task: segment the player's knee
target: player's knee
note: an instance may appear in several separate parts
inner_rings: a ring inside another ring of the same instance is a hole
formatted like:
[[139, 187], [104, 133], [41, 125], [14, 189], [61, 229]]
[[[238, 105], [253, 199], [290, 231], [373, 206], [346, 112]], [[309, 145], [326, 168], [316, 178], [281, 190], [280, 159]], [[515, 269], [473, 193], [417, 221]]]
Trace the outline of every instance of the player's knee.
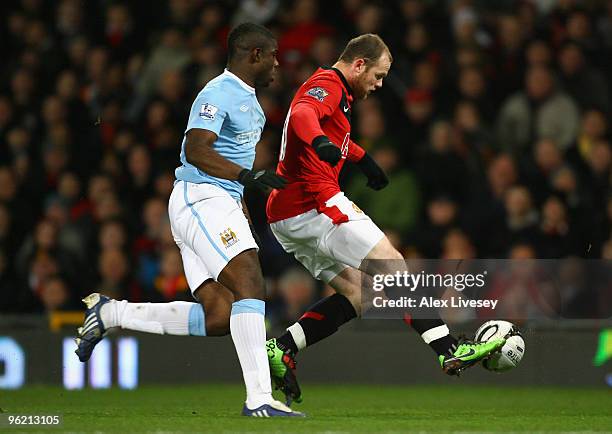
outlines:
[[225, 336], [230, 333], [229, 312], [224, 315], [220, 315], [216, 314], [206, 316], [206, 328], [207, 336]]
[[404, 260], [404, 258], [400, 252], [395, 248], [391, 246], [389, 246], [389, 248], [386, 255], [387, 255], [388, 259], [393, 260]]
[[253, 267], [244, 269], [242, 274], [234, 291], [235, 299], [238, 300], [247, 298], [256, 299], [265, 299], [265, 282], [259, 266], [256, 267]]
[[242, 275], [236, 279], [234, 285], [230, 289], [234, 295], [235, 302], [242, 299], [258, 299], [263, 300], [265, 297], [265, 283], [262, 275], [259, 270], [244, 270]]
[[402, 260], [404, 259], [400, 252], [392, 245], [390, 241], [387, 237], [383, 237], [379, 242], [370, 252], [365, 259], [372, 260]]
[[243, 299], [259, 299], [263, 300], [265, 296], [265, 287], [264, 280], [258, 258], [255, 250], [251, 250], [241, 253], [232, 259], [219, 275], [219, 281], [232, 292], [236, 301]]

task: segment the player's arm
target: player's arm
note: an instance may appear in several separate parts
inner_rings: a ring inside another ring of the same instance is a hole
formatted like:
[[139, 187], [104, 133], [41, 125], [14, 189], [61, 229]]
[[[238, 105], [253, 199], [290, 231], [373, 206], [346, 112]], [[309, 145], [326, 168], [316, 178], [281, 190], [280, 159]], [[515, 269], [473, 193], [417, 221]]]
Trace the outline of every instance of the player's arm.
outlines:
[[237, 180], [244, 168], [228, 160], [219, 154], [213, 147], [213, 145], [219, 136], [211, 130], [195, 128], [188, 131], [186, 136], [185, 151], [185, 155], [188, 162], [209, 175], [219, 178], [231, 180]]
[[375, 190], [380, 190], [388, 185], [389, 181], [385, 173], [375, 161], [364, 149], [351, 140], [349, 142], [347, 160], [357, 164], [358, 166], [368, 179], [367, 186]]
[[340, 161], [342, 155], [340, 149], [333, 143], [329, 139], [324, 133], [320, 124], [321, 120], [327, 116], [330, 116], [337, 107], [340, 101], [342, 91], [337, 83], [331, 80], [321, 80], [313, 83], [311, 88], [307, 90], [298, 100], [292, 109], [291, 118], [293, 130], [299, 139], [312, 146], [320, 159], [334, 166]]
[[366, 151], [360, 146], [351, 140], [349, 140], [348, 149], [347, 160], [353, 163], [357, 163], [363, 158], [366, 153]]
[[185, 148], [185, 156], [188, 162], [204, 172], [214, 177], [231, 180], [236, 180], [245, 186], [253, 186], [265, 190], [272, 188], [284, 188], [285, 180], [273, 172], [267, 171], [253, 172], [234, 163], [225, 158], [214, 149], [214, 145], [227, 117], [227, 104], [226, 96], [217, 88], [207, 89], [195, 100], [191, 110], [187, 128]]
[[252, 186], [266, 191], [268, 188], [281, 189], [285, 187], [286, 180], [271, 171], [262, 170], [256, 172], [242, 167], [228, 160], [219, 154], [213, 147], [213, 145], [217, 139], [217, 134], [211, 131], [204, 129], [192, 129], [187, 132], [185, 148], [185, 155], [188, 162], [204, 172], [214, 177], [232, 180], [236, 180], [245, 186]]

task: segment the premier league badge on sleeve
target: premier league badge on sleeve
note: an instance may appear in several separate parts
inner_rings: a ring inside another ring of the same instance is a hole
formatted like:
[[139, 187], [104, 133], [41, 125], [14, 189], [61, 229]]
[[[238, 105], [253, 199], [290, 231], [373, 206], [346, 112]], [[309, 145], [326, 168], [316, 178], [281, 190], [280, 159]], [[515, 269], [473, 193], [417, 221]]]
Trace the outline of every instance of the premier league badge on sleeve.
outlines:
[[315, 98], [321, 102], [325, 99], [325, 97], [329, 95], [329, 93], [324, 89], [320, 87], [316, 87], [307, 91], [306, 94]]
[[200, 109], [199, 116], [202, 118], [209, 120], [214, 120], [216, 114], [218, 110], [218, 108], [208, 103], [203, 103]]

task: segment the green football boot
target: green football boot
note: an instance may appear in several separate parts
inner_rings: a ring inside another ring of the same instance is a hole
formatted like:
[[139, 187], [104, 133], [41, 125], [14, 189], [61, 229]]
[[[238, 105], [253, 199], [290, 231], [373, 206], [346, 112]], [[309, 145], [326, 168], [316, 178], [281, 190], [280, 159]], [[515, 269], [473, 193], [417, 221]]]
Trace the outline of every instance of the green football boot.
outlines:
[[288, 352], [284, 352], [277, 346], [275, 338], [266, 341], [266, 346], [271, 376], [277, 390], [281, 390], [285, 396], [287, 405], [291, 405], [292, 402], [300, 403], [302, 400], [301, 391], [295, 373], [296, 363], [292, 355]]
[[449, 375], [459, 375], [465, 369], [470, 367], [494, 353], [500, 350], [507, 341], [503, 338], [499, 338], [488, 342], [476, 343], [466, 340], [460, 341], [456, 350], [452, 355], [439, 355], [440, 364], [444, 372]]

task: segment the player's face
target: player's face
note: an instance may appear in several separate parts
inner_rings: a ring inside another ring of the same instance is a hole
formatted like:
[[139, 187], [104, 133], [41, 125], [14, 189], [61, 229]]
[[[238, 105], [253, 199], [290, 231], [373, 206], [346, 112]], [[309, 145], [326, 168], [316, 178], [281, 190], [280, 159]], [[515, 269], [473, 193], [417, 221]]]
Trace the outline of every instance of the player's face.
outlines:
[[274, 79], [276, 73], [276, 69], [279, 67], [279, 63], [277, 59], [278, 51], [276, 42], [275, 42], [264, 48], [262, 48], [259, 54], [259, 72], [256, 77], [255, 86], [256, 88], [269, 86]]
[[383, 80], [388, 74], [391, 64], [388, 54], [383, 54], [376, 62], [368, 67], [364, 67], [363, 71], [358, 76], [357, 82], [353, 89], [354, 92], [357, 98], [362, 99], [366, 99], [370, 93], [382, 87]]

